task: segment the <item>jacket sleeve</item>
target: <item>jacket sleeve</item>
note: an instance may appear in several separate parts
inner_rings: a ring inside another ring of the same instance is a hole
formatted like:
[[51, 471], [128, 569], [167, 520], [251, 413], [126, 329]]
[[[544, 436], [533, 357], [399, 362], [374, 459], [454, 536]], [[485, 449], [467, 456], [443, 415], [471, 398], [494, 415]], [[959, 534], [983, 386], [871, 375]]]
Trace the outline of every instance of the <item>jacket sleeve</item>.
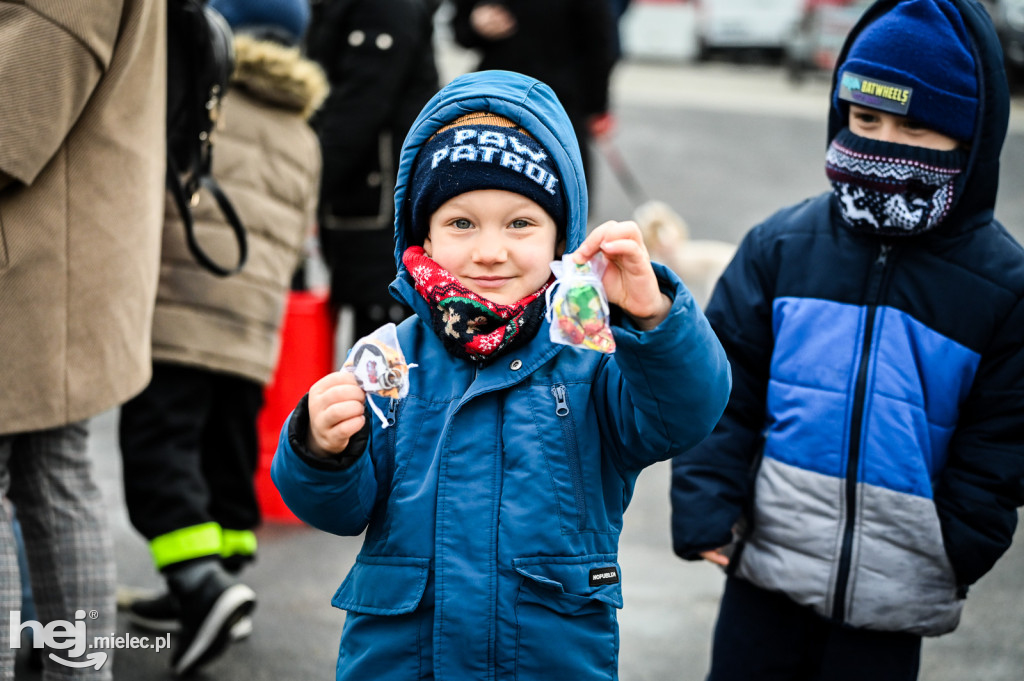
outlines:
[[1011, 544], [1018, 517], [1016, 509], [1024, 504], [1024, 376], [1024, 347], [1020, 344], [1024, 333], [1024, 300], [1019, 300], [990, 346], [983, 354], [969, 396], [961, 408], [957, 427], [950, 442], [947, 461], [934, 489], [934, 497], [943, 532], [947, 553], [960, 584], [968, 587], [989, 571]]
[[669, 316], [652, 331], [640, 331], [627, 320], [612, 327], [616, 345], [615, 353], [604, 366], [594, 384], [602, 440], [614, 446], [621, 470], [637, 470], [689, 448], [707, 436], [720, 416], [728, 398], [730, 383], [729, 366], [720, 343], [690, 293], [676, 275], [660, 264], [654, 264], [662, 291], [673, 300]]
[[751, 491], [752, 468], [761, 451], [769, 368], [773, 345], [772, 320], [772, 279], [766, 272], [760, 233], [755, 228], [742, 242], [735, 256], [716, 286], [707, 313], [711, 325], [721, 340], [732, 368], [733, 388], [725, 413], [709, 437], [691, 450], [680, 453], [673, 458], [671, 492], [673, 549], [680, 557], [691, 560], [699, 558], [700, 552], [725, 546], [733, 540], [732, 529], [743, 512], [746, 500]]
[[305, 451], [304, 434], [309, 417], [305, 397], [285, 422], [271, 466], [271, 478], [289, 509], [302, 521], [325, 532], [345, 536], [356, 536], [366, 528], [376, 500], [378, 488], [369, 438], [372, 429], [366, 427], [355, 436], [343, 456], [332, 460], [318, 461]]
[[87, 104], [101, 76], [109, 65], [120, 28], [123, 0], [98, 0], [79, 10], [60, 11], [61, 3], [30, 0], [11, 2], [0, 0], [0, 78], [5, 94], [0, 100], [0, 178], [4, 174], [24, 184], [31, 184], [60, 147]]

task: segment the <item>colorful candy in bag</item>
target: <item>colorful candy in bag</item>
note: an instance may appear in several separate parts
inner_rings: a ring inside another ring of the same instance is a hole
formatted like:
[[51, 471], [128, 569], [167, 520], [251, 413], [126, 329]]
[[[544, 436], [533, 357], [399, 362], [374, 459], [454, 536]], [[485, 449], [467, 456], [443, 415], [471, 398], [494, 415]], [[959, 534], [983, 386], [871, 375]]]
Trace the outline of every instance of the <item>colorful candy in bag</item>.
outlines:
[[[407, 363], [397, 339], [396, 325], [389, 322], [355, 343], [341, 369], [353, 373], [360, 387], [368, 394], [376, 394], [394, 399], [401, 399], [408, 394], [408, 371], [417, 365]], [[372, 399], [368, 399], [369, 406], [381, 420], [384, 428], [388, 427], [387, 419]]]
[[609, 306], [601, 279], [607, 264], [603, 254], [599, 253], [586, 263], [577, 265], [572, 254], [565, 254], [560, 261], [553, 261], [550, 267], [557, 278], [547, 291], [547, 315], [550, 322], [550, 337], [553, 342], [582, 347], [607, 353], [614, 352], [615, 344], [609, 321]]

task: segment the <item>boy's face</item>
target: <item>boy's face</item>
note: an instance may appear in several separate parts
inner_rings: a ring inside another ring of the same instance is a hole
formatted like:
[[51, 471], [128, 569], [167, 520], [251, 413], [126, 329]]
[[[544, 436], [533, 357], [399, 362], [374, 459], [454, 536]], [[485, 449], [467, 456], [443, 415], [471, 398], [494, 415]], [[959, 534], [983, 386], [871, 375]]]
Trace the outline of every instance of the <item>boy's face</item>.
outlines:
[[960, 144], [953, 138], [924, 127], [912, 119], [902, 116], [856, 105], [850, 103], [848, 125], [851, 132], [859, 136], [876, 140], [946, 151], [956, 149]]
[[540, 289], [551, 276], [550, 263], [556, 256], [557, 227], [549, 214], [534, 201], [522, 195], [503, 190], [486, 189], [467, 192], [456, 196], [443, 203], [431, 216], [428, 235], [424, 243], [425, 253], [456, 277], [462, 285], [482, 297], [499, 304], [512, 304]]

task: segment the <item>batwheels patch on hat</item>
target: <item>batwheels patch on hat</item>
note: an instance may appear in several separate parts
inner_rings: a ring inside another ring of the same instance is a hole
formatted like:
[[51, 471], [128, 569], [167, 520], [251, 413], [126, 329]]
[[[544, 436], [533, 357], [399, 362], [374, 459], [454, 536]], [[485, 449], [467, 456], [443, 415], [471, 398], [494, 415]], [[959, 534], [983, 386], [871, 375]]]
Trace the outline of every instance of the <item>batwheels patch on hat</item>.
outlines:
[[545, 148], [524, 129], [508, 119], [488, 112], [474, 112], [460, 117], [442, 127], [422, 146], [417, 155], [409, 186], [410, 215], [413, 238], [421, 243], [428, 231], [430, 216], [449, 199], [467, 192], [485, 189], [497, 189], [515, 192], [537, 202], [554, 220], [561, 235], [565, 231], [567, 211], [561, 179], [553, 160]]

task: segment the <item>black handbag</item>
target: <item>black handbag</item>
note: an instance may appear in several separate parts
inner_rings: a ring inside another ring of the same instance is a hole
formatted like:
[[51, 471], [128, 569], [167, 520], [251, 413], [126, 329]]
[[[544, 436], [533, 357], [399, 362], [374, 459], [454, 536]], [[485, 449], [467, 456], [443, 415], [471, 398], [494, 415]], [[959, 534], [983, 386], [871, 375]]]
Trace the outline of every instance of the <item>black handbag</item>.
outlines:
[[[168, 0], [167, 163], [166, 184], [184, 223], [189, 250], [201, 265], [218, 276], [227, 276], [241, 271], [247, 259], [248, 249], [245, 229], [231, 203], [211, 174], [213, 143], [212, 136], [219, 114], [221, 100], [227, 90], [235, 62], [232, 31], [222, 16], [199, 0]], [[207, 255], [196, 238], [192, 208], [197, 204], [200, 190], [205, 188], [211, 194], [235, 235], [238, 247], [238, 263], [230, 268], [220, 265]]]

